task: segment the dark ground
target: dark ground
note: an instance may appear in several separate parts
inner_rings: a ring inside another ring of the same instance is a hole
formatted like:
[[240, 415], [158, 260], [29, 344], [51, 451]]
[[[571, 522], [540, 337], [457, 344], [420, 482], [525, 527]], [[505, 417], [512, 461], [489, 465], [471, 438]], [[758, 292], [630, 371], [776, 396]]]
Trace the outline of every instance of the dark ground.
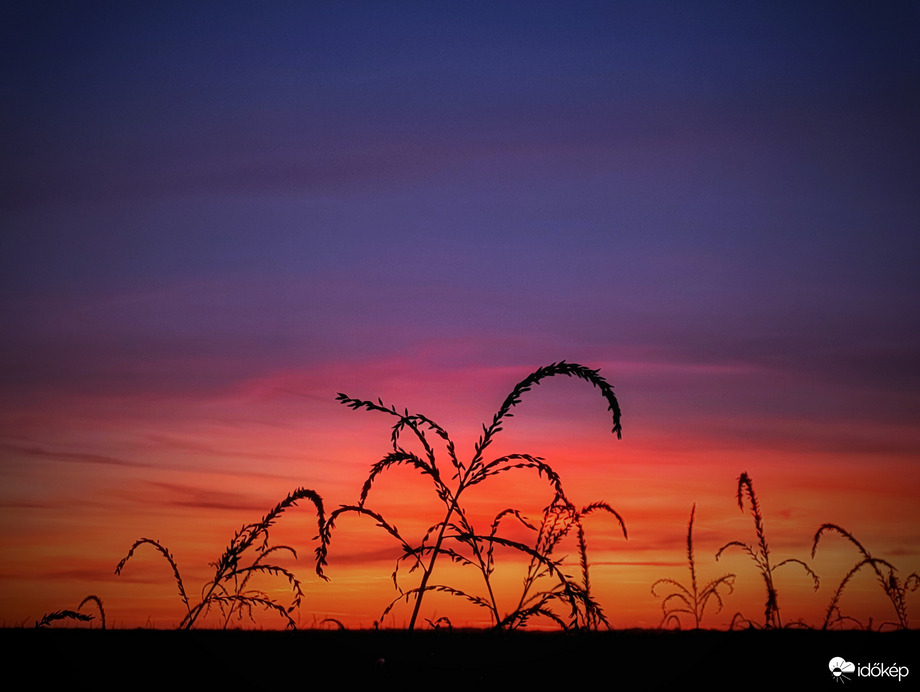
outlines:
[[403, 632], [399, 631], [197, 631], [48, 629], [44, 630], [0, 629], [0, 644], [9, 674], [17, 668], [27, 668], [26, 680], [73, 685], [79, 678], [95, 688], [165, 687], [184, 689], [193, 684], [234, 690], [297, 687], [315, 688], [390, 681], [401, 689], [433, 689], [472, 686], [491, 690], [495, 684], [541, 686], [572, 683], [604, 689], [678, 690], [704, 686], [710, 689], [755, 690], [782, 684], [791, 690], [838, 689], [827, 662], [838, 656], [855, 663], [907, 666], [907, 678], [849, 676], [850, 689], [920, 690], [920, 630], [879, 633], [853, 631], [827, 632], [803, 630], [726, 632], [631, 630], [594, 633], [500, 633], [484, 631]]

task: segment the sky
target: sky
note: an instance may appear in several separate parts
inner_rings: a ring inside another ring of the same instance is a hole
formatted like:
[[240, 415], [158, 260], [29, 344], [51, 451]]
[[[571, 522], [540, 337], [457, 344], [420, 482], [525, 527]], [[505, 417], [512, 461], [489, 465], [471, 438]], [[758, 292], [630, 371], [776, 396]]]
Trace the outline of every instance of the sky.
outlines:
[[[137, 538], [154, 538], [170, 549], [193, 595], [236, 529], [259, 518], [297, 486], [316, 490], [328, 509], [356, 502], [371, 466], [390, 450], [390, 417], [337, 404], [337, 392], [426, 415], [449, 431], [464, 459], [512, 386], [538, 367], [563, 360], [595, 368], [613, 385], [623, 412], [623, 439], [612, 436], [605, 400], [586, 382], [555, 376], [526, 395], [496, 442], [496, 453], [524, 452], [547, 458], [577, 506], [606, 500], [627, 523], [628, 541], [608, 515], [585, 519], [594, 590], [614, 627], [657, 627], [663, 610], [649, 588], [660, 577], [687, 581], [686, 532], [692, 505], [697, 569], [703, 579], [736, 573], [736, 589], [705, 624], [726, 628], [735, 612], [762, 619], [764, 584], [741, 549], [714, 556], [727, 541], [756, 542], [751, 516], [736, 503], [739, 474], [753, 478], [774, 560], [805, 560], [823, 580], [817, 594], [796, 564], [781, 567], [776, 577], [783, 618], [820, 625], [834, 589], [860, 555], [844, 537], [826, 534], [811, 557], [814, 532], [826, 521], [844, 527], [903, 576], [920, 569], [920, 235], [920, 43], [920, 9], [913, 2], [679, 3], [673, 2], [231, 3], [13, 2], [0, 9], [0, 220], [0, 625], [18, 626], [97, 594], [112, 626], [174, 627], [185, 615], [169, 567], [154, 551], [139, 550], [120, 577], [113, 570]], [[311, 574], [316, 518], [309, 503], [286, 513], [271, 535], [300, 555], [289, 567], [305, 582], [300, 627], [333, 618], [351, 627], [370, 627], [396, 595], [391, 576], [400, 545], [365, 517], [341, 516], [330, 549], [327, 583]], [[417, 541], [441, 516], [430, 482], [411, 468], [391, 468], [378, 478], [367, 502]], [[518, 470], [469, 491], [470, 513], [482, 527], [507, 506], [536, 519], [552, 498], [550, 486], [532, 470]], [[848, 587], [841, 610], [876, 625], [893, 617], [891, 605], [867, 571]], [[447, 597], [430, 598], [423, 616], [488, 626], [488, 613]], [[513, 608], [523, 575], [519, 557], [503, 552], [496, 572], [503, 605]], [[480, 582], [447, 566], [440, 578], [480, 590]], [[411, 609], [403, 602], [381, 624], [405, 627]], [[280, 602], [291, 594], [278, 580], [265, 583]], [[400, 572], [400, 585], [412, 589], [419, 575]], [[284, 626], [270, 613], [258, 626]]]

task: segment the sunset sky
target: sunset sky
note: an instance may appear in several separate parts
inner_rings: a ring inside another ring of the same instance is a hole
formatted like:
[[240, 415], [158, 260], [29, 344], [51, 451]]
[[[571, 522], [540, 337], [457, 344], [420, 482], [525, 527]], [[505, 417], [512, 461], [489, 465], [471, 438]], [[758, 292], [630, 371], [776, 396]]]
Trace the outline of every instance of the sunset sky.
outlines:
[[[21, 625], [95, 594], [104, 601], [109, 625], [174, 627], [184, 614], [168, 564], [152, 551], [139, 551], [120, 577], [113, 570], [136, 538], [156, 538], [172, 551], [193, 597], [236, 529], [257, 519], [298, 485], [317, 490], [329, 508], [356, 502], [370, 466], [390, 450], [390, 417], [337, 404], [337, 391], [426, 415], [448, 429], [464, 458], [512, 386], [538, 367], [563, 359], [596, 368], [614, 387], [623, 411], [623, 438], [612, 436], [605, 400], [586, 382], [553, 377], [525, 396], [491, 451], [541, 455], [558, 471], [575, 505], [607, 500], [627, 522], [628, 541], [608, 515], [586, 519], [593, 585], [613, 627], [658, 626], [662, 612], [649, 587], [661, 577], [688, 581], [685, 539], [692, 504], [699, 578], [735, 572], [737, 589], [705, 624], [726, 628], [735, 612], [762, 621], [764, 591], [754, 564], [740, 550], [713, 557], [727, 541], [755, 542], [753, 521], [736, 503], [737, 478], [746, 470], [754, 480], [774, 558], [806, 560], [823, 580], [818, 594], [795, 564], [776, 571], [782, 617], [820, 626], [832, 593], [859, 554], [840, 536], [825, 536], [812, 560], [811, 539], [822, 522], [839, 523], [904, 576], [920, 569], [920, 11], [916, 2], [683, 3], [679, 2], [269, 2], [121, 3], [13, 2], [0, 11], [2, 160], [0, 300], [0, 626]], [[370, 627], [396, 594], [390, 577], [400, 546], [368, 519], [343, 516], [333, 536], [325, 584], [311, 572], [316, 516], [308, 504], [282, 518], [273, 539], [297, 548], [306, 598], [295, 618], [305, 628], [332, 617], [352, 627]], [[429, 482], [408, 467], [383, 473], [367, 501], [415, 541], [442, 516]], [[522, 469], [470, 490], [470, 510], [484, 528], [506, 506], [536, 518], [553, 496], [544, 478]], [[895, 615], [869, 572], [853, 582], [842, 603], [843, 613], [878, 623]], [[487, 626], [488, 614], [444, 597], [427, 599], [424, 618]], [[523, 571], [515, 555], [501, 554], [496, 571], [504, 604], [513, 609]], [[474, 578], [445, 568], [440, 580], [481, 588]], [[412, 609], [402, 604], [383, 624], [404, 627]], [[284, 581], [268, 581], [274, 596], [287, 603]], [[418, 576], [400, 572], [403, 588], [415, 587]], [[920, 624], [920, 593], [909, 600]], [[258, 626], [284, 626], [269, 615]]]

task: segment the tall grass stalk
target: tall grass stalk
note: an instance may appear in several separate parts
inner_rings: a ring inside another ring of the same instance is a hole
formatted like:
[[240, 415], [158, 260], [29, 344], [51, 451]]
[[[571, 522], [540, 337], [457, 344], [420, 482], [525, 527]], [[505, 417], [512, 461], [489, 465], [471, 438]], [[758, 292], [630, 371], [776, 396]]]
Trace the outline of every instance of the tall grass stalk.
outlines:
[[49, 627], [53, 621], [68, 620], [82, 622], [90, 622], [95, 618], [91, 615], [81, 612], [86, 603], [93, 603], [98, 611], [101, 624], [101, 629], [106, 630], [106, 621], [104, 608], [101, 599], [94, 595], [89, 595], [82, 600], [76, 610], [72, 610], [66, 609], [44, 614], [41, 619], [35, 623], [35, 628], [38, 629]]
[[[576, 594], [571, 584], [539, 545], [535, 548], [491, 534], [481, 535], [475, 530], [461, 501], [466, 490], [502, 473], [518, 469], [530, 469], [545, 477], [555, 493], [551, 507], [560, 502], [570, 507], [557, 472], [540, 457], [518, 453], [487, 459], [486, 452], [525, 393], [548, 378], [559, 375], [578, 378], [599, 389], [612, 415], [614, 434], [621, 436], [620, 407], [609, 383], [594, 370], [577, 364], [562, 361], [538, 369], [517, 384], [506, 398], [480, 436], [469, 462], [464, 462], [458, 457], [454, 443], [445, 429], [424, 415], [402, 412], [381, 402], [356, 399], [340, 393], [336, 399], [349, 408], [383, 413], [396, 419], [391, 432], [392, 451], [372, 466], [356, 504], [342, 506], [331, 513], [323, 534], [323, 545], [327, 547], [337, 517], [343, 513], [355, 513], [372, 519], [400, 543], [404, 552], [398, 561], [392, 577], [398, 590], [397, 574], [401, 562], [407, 560], [411, 563], [410, 572], [421, 571], [419, 586], [403, 593], [384, 611], [384, 615], [400, 600], [415, 599], [408, 629], [415, 629], [425, 594], [429, 591], [438, 591], [465, 598], [476, 605], [488, 609], [497, 627], [505, 623], [491, 583], [493, 546], [500, 545], [512, 548], [530, 557], [532, 568], [552, 573], [560, 582], [562, 590], [572, 603], [586, 602], [587, 593]], [[412, 544], [378, 513], [364, 507], [373, 483], [385, 471], [400, 465], [411, 466], [430, 479], [434, 490], [444, 509], [444, 517], [429, 527], [420, 544]], [[440, 556], [458, 563], [476, 567], [483, 577], [486, 594], [480, 597], [445, 585], [432, 584], [431, 579]], [[448, 460], [447, 464], [440, 463], [428, 436], [429, 432], [442, 439]], [[421, 455], [402, 447], [401, 436], [409, 433], [421, 447]]]
[[698, 587], [693, 542], [693, 527], [695, 512], [695, 502], [688, 522], [687, 543], [687, 555], [691, 580], [689, 588], [674, 579], [666, 578], [657, 580], [651, 587], [652, 596], [659, 597], [655, 590], [660, 584], [676, 588], [662, 599], [663, 618], [660, 626], [663, 627], [671, 621], [680, 628], [680, 613], [692, 616], [695, 628], [699, 630], [706, 607], [713, 599], [717, 605], [717, 612], [723, 608], [723, 601], [719, 589], [732, 593], [736, 575], [729, 573], [709, 582], [701, 588]]
[[716, 554], [716, 561], [728, 547], [738, 547], [748, 554], [755, 563], [763, 578], [767, 594], [765, 606], [764, 628], [783, 628], [778, 605], [778, 595], [773, 579], [775, 570], [787, 564], [798, 564], [812, 577], [816, 591], [819, 585], [818, 577], [807, 564], [800, 560], [792, 558], [773, 565], [770, 560], [770, 552], [765, 536], [762, 513], [754, 490], [752, 480], [744, 471], [738, 479], [737, 500], [740, 509], [744, 512], [744, 496], [748, 498], [754, 522], [757, 541], [756, 549], [745, 543], [738, 541], [732, 541], [722, 546]]
[[[214, 576], [202, 588], [202, 599], [193, 606], [189, 599], [177, 563], [167, 548], [156, 540], [145, 538], [137, 540], [116, 567], [115, 574], [121, 574], [126, 564], [140, 546], [149, 545], [161, 554], [171, 567], [186, 614], [179, 626], [180, 629], [193, 629], [199, 620], [216, 607], [223, 614], [223, 626], [227, 628], [233, 614], [241, 618], [244, 613], [252, 620], [254, 608], [273, 611], [286, 620], [288, 627], [296, 626], [290, 614], [298, 607], [303, 597], [301, 582], [288, 569], [266, 562], [267, 558], [278, 553], [288, 553], [296, 558], [296, 551], [287, 545], [269, 546], [269, 529], [284, 512], [302, 500], [310, 500], [317, 511], [319, 534], [323, 532], [325, 520], [322, 499], [315, 491], [298, 487], [257, 522], [245, 525], [237, 532], [221, 556], [210, 564], [215, 570]], [[283, 606], [262, 590], [249, 588], [251, 578], [257, 575], [280, 576], [287, 581], [294, 597], [289, 607]], [[326, 563], [324, 544], [320, 543], [316, 551], [316, 573], [325, 580], [323, 569]]]
[[[533, 617], [542, 616], [555, 622], [565, 629], [578, 628], [596, 629], [603, 625], [610, 626], [600, 606], [591, 595], [589, 564], [583, 519], [594, 512], [607, 512], [616, 519], [626, 539], [627, 533], [622, 517], [605, 502], [595, 502], [578, 511], [565, 497], [557, 496], [544, 512], [539, 526], [535, 526], [515, 509], [506, 509], [499, 513], [493, 521], [490, 536], [481, 538], [488, 544], [486, 568], [489, 573], [494, 569], [493, 549], [495, 545], [512, 547], [530, 557], [517, 606], [497, 623], [500, 629], [516, 629], [524, 626]], [[563, 539], [574, 531], [579, 558], [580, 581], [564, 572], [564, 558], [554, 559], [554, 552]], [[533, 546], [527, 546], [498, 537], [497, 533], [500, 523], [506, 517], [511, 517], [536, 534]], [[551, 608], [556, 602], [569, 608], [568, 620], [562, 618]], [[536, 588], [549, 578], [549, 586]]]
[[[853, 619], [842, 615], [839, 606], [844, 589], [853, 577], [864, 567], [868, 566], [873, 570], [884, 592], [891, 602], [896, 614], [897, 622], [889, 621], [884, 622], [879, 626], [880, 630], [887, 625], [901, 629], [909, 629], [909, 621], [906, 597], [908, 593], [920, 589], [920, 575], [912, 572], [903, 582], [895, 575], [896, 569], [889, 561], [873, 557], [865, 547], [849, 532], [836, 524], [826, 523], [819, 528], [814, 537], [811, 556], [814, 558], [820, 538], [825, 533], [837, 533], [851, 542], [857, 549], [860, 554], [860, 559], [845, 575], [837, 588], [827, 609], [823, 629], [827, 629], [833, 624], [842, 620]], [[887, 568], [887, 576], [882, 570]]]

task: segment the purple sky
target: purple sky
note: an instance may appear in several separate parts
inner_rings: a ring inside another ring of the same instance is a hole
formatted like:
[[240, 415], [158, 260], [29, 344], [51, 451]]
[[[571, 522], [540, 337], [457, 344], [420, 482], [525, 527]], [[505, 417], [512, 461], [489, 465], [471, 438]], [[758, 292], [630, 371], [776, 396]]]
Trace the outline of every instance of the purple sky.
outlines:
[[741, 9], [727, 2], [690, 10], [659, 4], [468, 4], [450, 9], [429, 4], [326, 4], [304, 11], [299, 3], [170, 5], [147, 10], [101, 4], [30, 4], [5, 10], [2, 286], [5, 379], [10, 385], [134, 386], [132, 364], [140, 357], [162, 361], [178, 381], [157, 380], [156, 387], [208, 386], [251, 370], [404, 354], [434, 339], [467, 342], [476, 359], [540, 362], [573, 353], [585, 358], [645, 357], [691, 363], [756, 363], [815, 378], [869, 385], [899, 400], [893, 410], [914, 417], [899, 398], [918, 390], [918, 255], [918, 11], [910, 2], [869, 8], [857, 3], [793, 3]]

